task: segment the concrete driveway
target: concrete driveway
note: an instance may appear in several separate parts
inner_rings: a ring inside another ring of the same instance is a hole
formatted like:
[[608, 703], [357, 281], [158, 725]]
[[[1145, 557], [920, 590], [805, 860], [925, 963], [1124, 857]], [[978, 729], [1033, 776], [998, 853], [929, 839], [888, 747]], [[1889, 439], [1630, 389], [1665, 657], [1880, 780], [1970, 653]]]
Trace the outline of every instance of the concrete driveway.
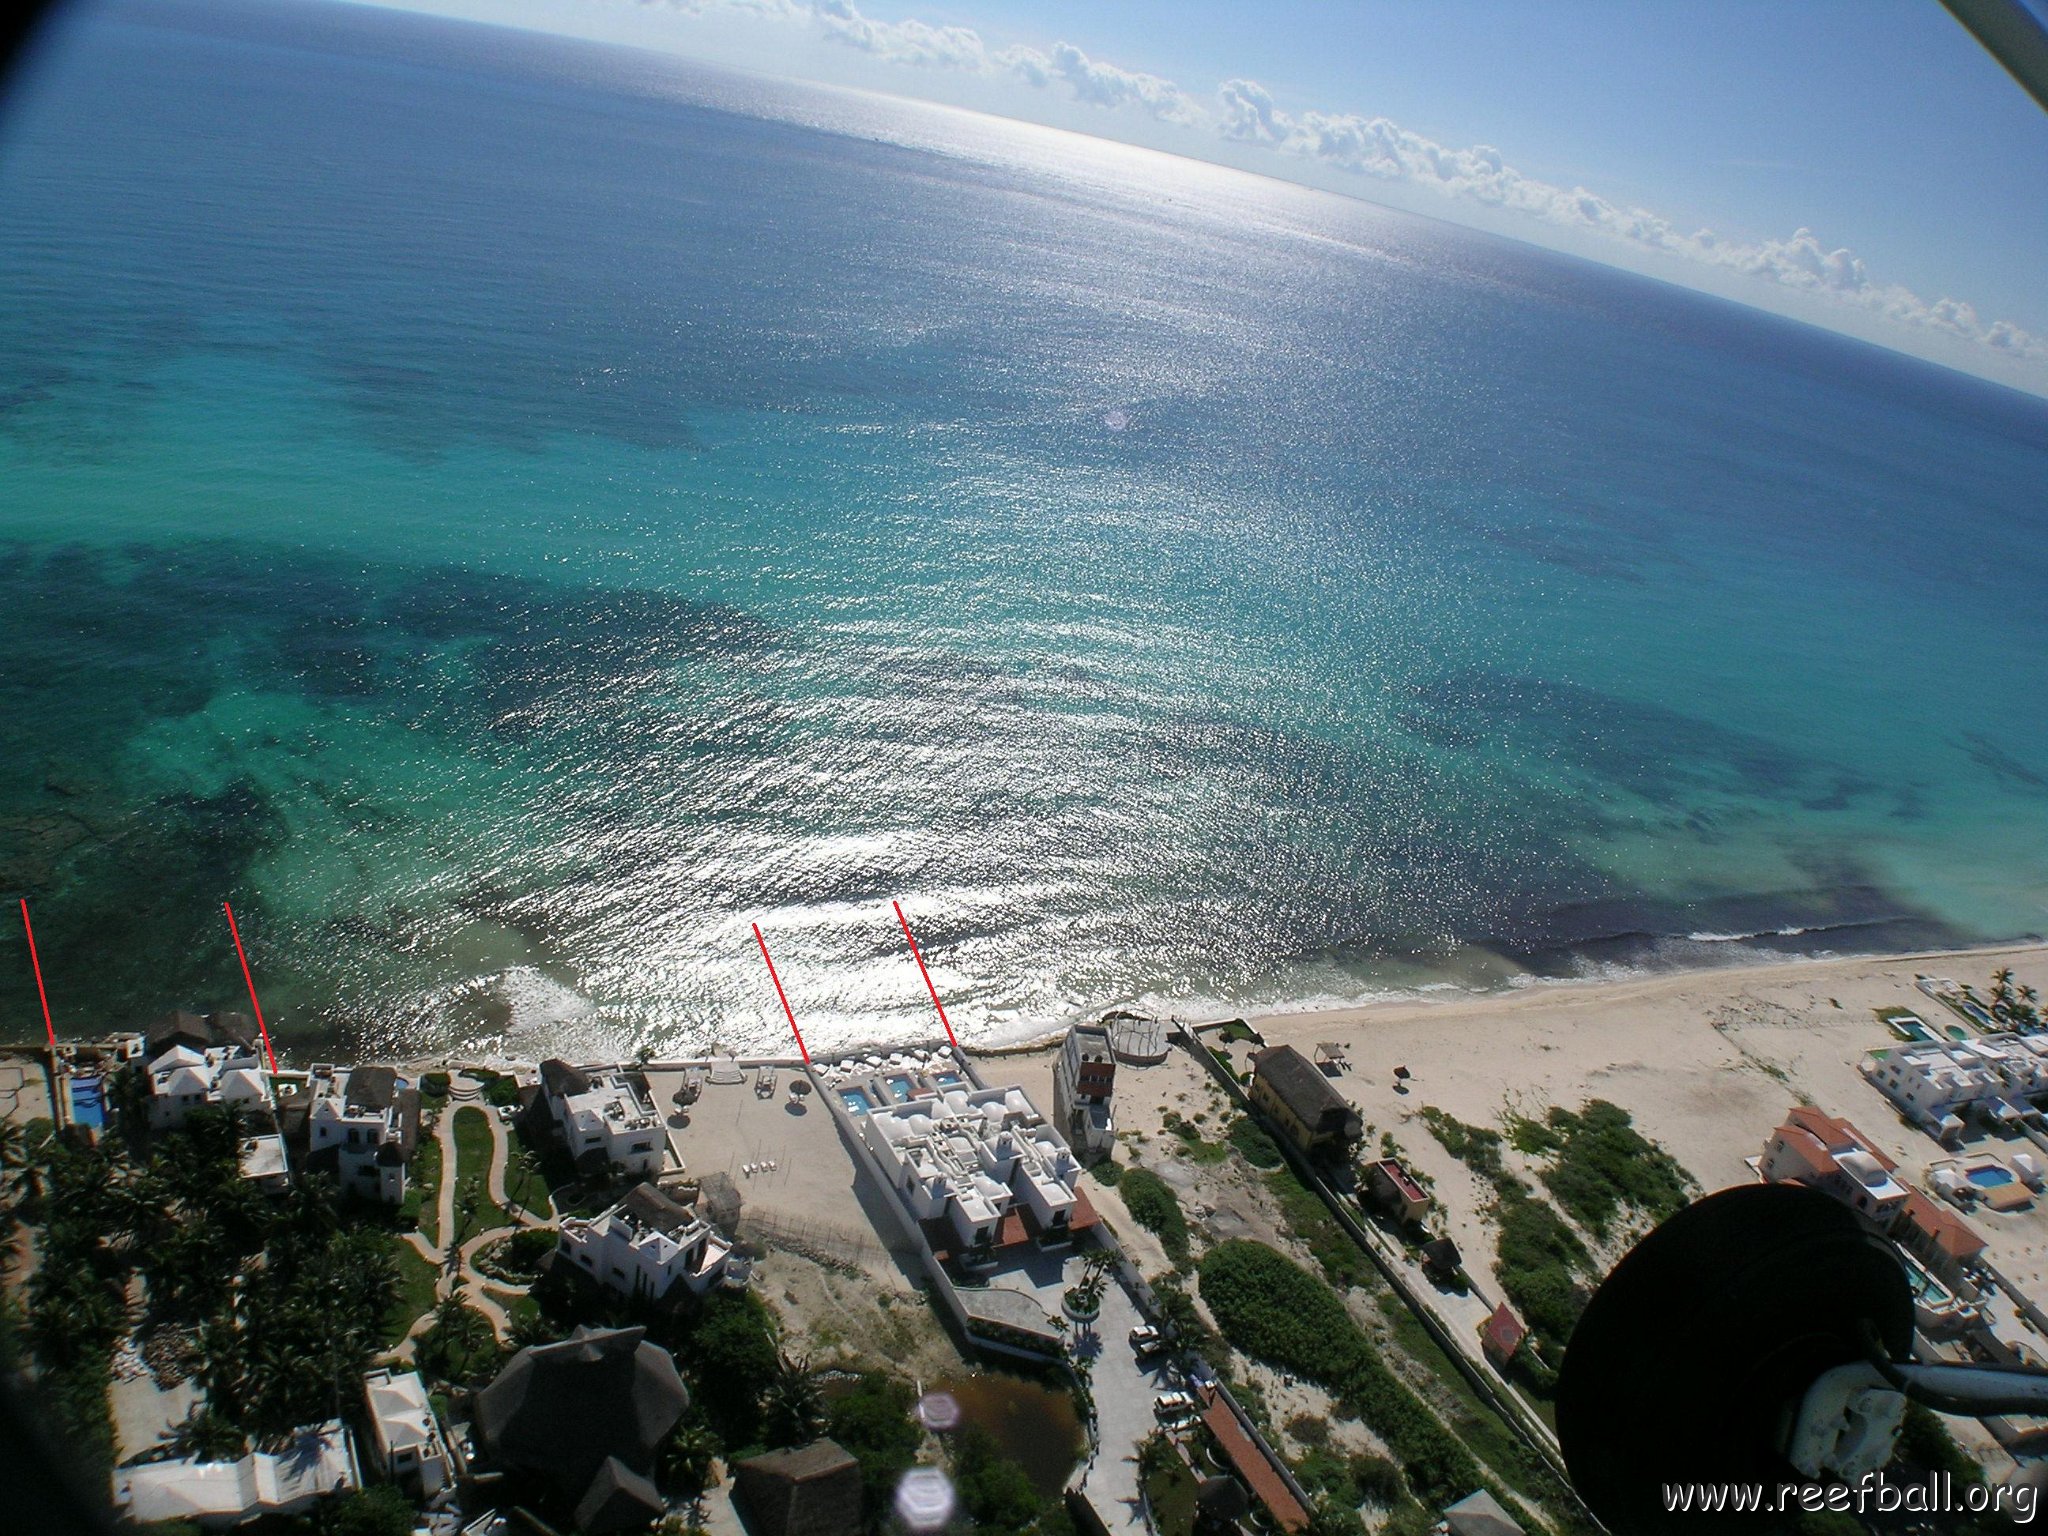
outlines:
[[1141, 1510], [1137, 1457], [1139, 1446], [1158, 1426], [1152, 1409], [1155, 1396], [1177, 1384], [1166, 1355], [1156, 1356], [1150, 1364], [1141, 1364], [1129, 1342], [1130, 1331], [1144, 1320], [1134, 1300], [1121, 1284], [1113, 1283], [1104, 1291], [1101, 1314], [1092, 1326], [1098, 1352], [1093, 1366], [1092, 1386], [1097, 1416], [1098, 1446], [1079, 1486], [1113, 1535], [1142, 1536], [1148, 1529]]

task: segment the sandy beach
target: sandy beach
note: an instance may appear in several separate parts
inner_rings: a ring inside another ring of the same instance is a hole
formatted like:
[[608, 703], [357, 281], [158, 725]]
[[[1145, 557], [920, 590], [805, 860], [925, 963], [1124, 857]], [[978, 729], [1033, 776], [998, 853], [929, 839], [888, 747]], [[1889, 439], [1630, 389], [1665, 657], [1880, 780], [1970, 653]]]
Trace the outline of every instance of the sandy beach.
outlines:
[[[1939, 1024], [1953, 1016], [1914, 986], [1917, 974], [1949, 977], [1987, 991], [1992, 970], [2010, 965], [2018, 981], [2048, 990], [2048, 944], [1885, 956], [1777, 961], [1640, 978], [1535, 985], [1501, 993], [1430, 997], [1353, 1008], [1268, 1014], [1247, 1020], [1270, 1043], [1342, 1043], [1352, 1064], [1334, 1083], [1362, 1109], [1372, 1147], [1390, 1132], [1406, 1157], [1436, 1181], [1445, 1229], [1469, 1252], [1491, 1253], [1492, 1242], [1481, 1221], [1487, 1194], [1417, 1118], [1423, 1105], [1438, 1107], [1469, 1123], [1498, 1126], [1508, 1110], [1540, 1118], [1549, 1107], [1602, 1098], [1620, 1105], [1709, 1192], [1753, 1177], [1743, 1160], [1756, 1155], [1791, 1105], [1805, 1101], [1852, 1120], [1916, 1181], [1927, 1164], [1946, 1155], [1931, 1139], [1906, 1125], [1856, 1070], [1866, 1051], [1899, 1042], [1874, 1010], [1904, 1006]], [[1213, 1103], [1205, 1076], [1183, 1051], [1159, 1067], [1119, 1069], [1115, 1115], [1130, 1156], [1152, 1162], [1172, 1147], [1160, 1134], [1168, 1110], [1189, 1116]], [[1991, 1235], [2013, 1278], [2048, 1291], [2048, 1219], [2036, 1212]], [[1050, 1050], [984, 1064], [1051, 1102]], [[1398, 1089], [1394, 1067], [1410, 1069], [1406, 1093]], [[1240, 1063], [1251, 1046], [1229, 1048]]]

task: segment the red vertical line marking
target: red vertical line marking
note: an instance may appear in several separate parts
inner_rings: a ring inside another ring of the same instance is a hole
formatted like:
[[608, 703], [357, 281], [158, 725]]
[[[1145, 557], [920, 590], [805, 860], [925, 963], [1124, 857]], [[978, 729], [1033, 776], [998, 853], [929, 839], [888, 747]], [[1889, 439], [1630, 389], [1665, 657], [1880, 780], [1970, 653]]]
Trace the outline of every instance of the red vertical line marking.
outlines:
[[55, 1037], [26, 898], [23, 897], [20, 904], [21, 913], [28, 944], [42, 1012], [45, 1022], [50, 1047], [54, 1053], [56, 1046]]
[[223, 902], [223, 909], [226, 914], [235, 947], [266, 1051], [270, 1069], [274, 1074], [277, 1070], [276, 1059], [253, 982], [253, 978], [230, 904]]
[[891, 901], [893, 907], [945, 1031], [949, 1041], [956, 1051], [960, 1048], [937, 992], [929, 974], [914, 936], [898, 902]]
[[780, 1001], [806, 1067], [810, 1066], [811, 1060], [769, 952], [758, 924], [753, 924], [753, 931]]

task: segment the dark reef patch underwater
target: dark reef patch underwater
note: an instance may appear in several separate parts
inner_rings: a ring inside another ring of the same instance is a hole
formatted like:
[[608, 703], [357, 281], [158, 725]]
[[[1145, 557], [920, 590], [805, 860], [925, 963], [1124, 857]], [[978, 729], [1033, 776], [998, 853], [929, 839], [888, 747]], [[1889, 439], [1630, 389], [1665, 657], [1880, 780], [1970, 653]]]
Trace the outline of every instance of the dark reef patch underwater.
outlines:
[[32, 899], [59, 1023], [79, 1030], [238, 992], [220, 902], [232, 899], [288, 1051], [701, 1049], [785, 1038], [750, 930], [763, 925], [813, 1045], [925, 1033], [929, 1008], [888, 906], [911, 910], [954, 1018], [976, 1039], [1010, 1038], [1125, 1002], [1192, 1014], [1525, 976], [2017, 937], [2048, 912], [2048, 717], [2035, 708], [2048, 638], [2048, 405], [1699, 295], [1359, 203], [1041, 131], [372, 8], [121, 0], [82, 14], [0, 128], [0, 886]]

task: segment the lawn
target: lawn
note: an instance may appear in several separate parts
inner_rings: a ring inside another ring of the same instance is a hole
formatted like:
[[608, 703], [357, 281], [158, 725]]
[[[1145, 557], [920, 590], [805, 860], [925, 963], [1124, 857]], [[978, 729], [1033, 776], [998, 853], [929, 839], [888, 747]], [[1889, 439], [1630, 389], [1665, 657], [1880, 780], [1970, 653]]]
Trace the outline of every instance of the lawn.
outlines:
[[1196, 1512], [1197, 1481], [1189, 1468], [1176, 1457], [1144, 1478], [1144, 1490], [1155, 1529], [1163, 1536], [1187, 1536], [1192, 1531]]
[[519, 1207], [545, 1219], [552, 1213], [547, 1180], [536, 1166], [530, 1170], [522, 1161], [522, 1148], [515, 1139], [509, 1148], [510, 1156], [505, 1179], [508, 1198]]
[[436, 1265], [420, 1256], [411, 1243], [401, 1237], [393, 1237], [393, 1251], [402, 1287], [397, 1301], [387, 1314], [385, 1338], [388, 1345], [394, 1345], [403, 1340], [415, 1319], [434, 1309], [439, 1271]]
[[456, 1188], [459, 1193], [467, 1182], [474, 1180], [480, 1197], [475, 1221], [469, 1236], [495, 1227], [513, 1225], [513, 1219], [489, 1196], [488, 1175], [493, 1153], [493, 1139], [486, 1110], [466, 1105], [456, 1109], [453, 1131], [457, 1154]]
[[430, 1136], [422, 1134], [408, 1170], [407, 1190], [401, 1205], [401, 1213], [415, 1216], [417, 1229], [430, 1242], [438, 1242], [438, 1195], [442, 1172], [442, 1154], [439, 1142]]

